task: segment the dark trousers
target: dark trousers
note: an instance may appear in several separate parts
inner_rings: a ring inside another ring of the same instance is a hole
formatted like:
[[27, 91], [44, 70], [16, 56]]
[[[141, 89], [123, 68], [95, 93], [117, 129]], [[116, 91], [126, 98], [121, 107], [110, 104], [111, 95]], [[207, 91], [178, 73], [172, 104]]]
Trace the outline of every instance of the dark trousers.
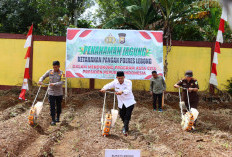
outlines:
[[122, 120], [123, 121], [125, 130], [128, 131], [129, 129], [129, 122], [131, 118], [132, 110], [133, 112], [134, 105], [132, 105], [127, 108], [126, 108], [124, 104], [123, 105], [121, 110], [119, 107], [119, 113]]
[[52, 121], [55, 121], [56, 114], [57, 114], [57, 118], [59, 119], [61, 112], [61, 105], [63, 96], [55, 96], [49, 95], [48, 97], [50, 105], [50, 114], [52, 118]]
[[[190, 108], [194, 108], [197, 109], [198, 103], [197, 99], [196, 101], [190, 101]], [[185, 105], [188, 110], [189, 110], [189, 107], [188, 100], [183, 101], [185, 102]]]
[[158, 98], [158, 105], [159, 109], [162, 109], [162, 97], [163, 93], [159, 94], [157, 94], [153, 93], [153, 108], [156, 109], [157, 107], [157, 105], [156, 104]]

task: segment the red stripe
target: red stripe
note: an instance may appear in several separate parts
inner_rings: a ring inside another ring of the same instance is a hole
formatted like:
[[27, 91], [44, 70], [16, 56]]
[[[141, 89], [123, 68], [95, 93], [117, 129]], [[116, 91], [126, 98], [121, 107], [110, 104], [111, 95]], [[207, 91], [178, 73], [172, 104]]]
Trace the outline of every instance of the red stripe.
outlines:
[[163, 33], [161, 32], [151, 32], [151, 33], [155, 38], [157, 41], [158, 42], [163, 42]]
[[93, 30], [85, 30], [85, 31], [81, 33], [79, 37], [85, 37]]
[[142, 31], [138, 32], [146, 39], [151, 39], [151, 38], [147, 32], [140, 32]]
[[221, 18], [220, 20], [219, 29], [220, 30], [221, 30], [223, 34], [224, 32], [224, 26], [225, 22], [224, 19]]
[[160, 76], [163, 76], [163, 74], [161, 73], [157, 74]]
[[84, 77], [83, 75], [79, 73], [74, 73], [79, 77], [85, 78]]
[[215, 74], [217, 77], [217, 73], [216, 64], [214, 62], [212, 65], [212, 72], [211, 73]]
[[70, 71], [66, 71], [66, 77], [75, 77]]
[[220, 43], [216, 41], [215, 45], [215, 49], [214, 52], [221, 53], [220, 50]]
[[30, 47], [28, 47], [27, 52], [24, 59], [28, 59], [26, 58], [30, 57]]
[[33, 28], [33, 24], [32, 24], [27, 35], [27, 37], [30, 35], [32, 35]]
[[19, 97], [21, 99], [25, 100], [25, 97], [26, 89], [22, 89], [20, 94]]
[[143, 79], [149, 79], [153, 76], [152, 75], [148, 75], [148, 76]]
[[25, 68], [24, 76], [24, 80], [25, 78], [29, 79], [30, 78], [29, 73], [29, 68]]
[[67, 34], [67, 38], [68, 40], [72, 40], [80, 30], [68, 30]]

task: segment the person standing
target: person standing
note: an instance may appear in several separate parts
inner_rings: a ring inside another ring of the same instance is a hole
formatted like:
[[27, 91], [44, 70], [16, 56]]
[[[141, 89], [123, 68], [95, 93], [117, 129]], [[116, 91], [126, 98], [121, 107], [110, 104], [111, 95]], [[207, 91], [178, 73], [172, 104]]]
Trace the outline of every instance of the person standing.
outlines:
[[62, 110], [61, 105], [63, 97], [63, 91], [62, 86], [64, 82], [62, 79], [63, 77], [63, 71], [60, 70], [60, 62], [58, 61], [54, 61], [53, 64], [53, 69], [48, 70], [39, 80], [39, 85], [42, 85], [45, 78], [49, 77], [49, 78], [48, 97], [50, 105], [50, 114], [52, 118], [51, 126], [52, 125], [56, 125], [56, 122], [60, 122], [60, 118], [61, 110]]
[[115, 80], [105, 85], [100, 91], [101, 92], [106, 92], [106, 90], [114, 88], [117, 96], [118, 103], [119, 113], [124, 125], [122, 131], [125, 136], [129, 135], [128, 134], [129, 128], [129, 122], [130, 122], [133, 109], [136, 102], [134, 98], [134, 96], [132, 92], [132, 83], [130, 80], [126, 79], [125, 80], [124, 72], [122, 71], [118, 71], [117, 74], [117, 76]]
[[152, 71], [152, 74], [153, 78], [151, 78], [150, 83], [150, 93], [153, 97], [153, 110], [156, 111], [157, 107], [156, 103], [158, 98], [158, 111], [161, 112], [162, 112], [162, 99], [163, 93], [166, 89], [166, 84], [162, 76], [159, 76], [156, 71]]

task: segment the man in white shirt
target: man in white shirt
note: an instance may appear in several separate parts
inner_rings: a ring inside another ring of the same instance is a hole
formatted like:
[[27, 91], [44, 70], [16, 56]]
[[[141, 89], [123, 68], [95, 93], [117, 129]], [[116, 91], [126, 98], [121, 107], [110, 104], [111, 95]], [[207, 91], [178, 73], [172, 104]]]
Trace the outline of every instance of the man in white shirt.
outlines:
[[133, 112], [134, 105], [136, 102], [134, 98], [134, 96], [132, 92], [132, 82], [129, 80], [125, 79], [124, 72], [122, 71], [118, 71], [117, 74], [117, 76], [115, 80], [107, 84], [99, 91], [103, 92], [107, 91], [106, 90], [114, 88], [117, 96], [118, 101], [119, 113], [122, 120], [124, 124], [122, 131], [125, 136], [127, 136], [129, 128], [129, 122], [131, 118], [132, 110]]

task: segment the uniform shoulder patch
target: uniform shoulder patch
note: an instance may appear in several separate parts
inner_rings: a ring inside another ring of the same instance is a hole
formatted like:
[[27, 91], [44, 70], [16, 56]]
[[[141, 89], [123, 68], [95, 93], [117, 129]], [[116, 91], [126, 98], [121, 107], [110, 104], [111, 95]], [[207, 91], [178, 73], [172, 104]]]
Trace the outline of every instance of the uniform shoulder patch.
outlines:
[[53, 69], [50, 69], [50, 74], [54, 74], [54, 73]]

